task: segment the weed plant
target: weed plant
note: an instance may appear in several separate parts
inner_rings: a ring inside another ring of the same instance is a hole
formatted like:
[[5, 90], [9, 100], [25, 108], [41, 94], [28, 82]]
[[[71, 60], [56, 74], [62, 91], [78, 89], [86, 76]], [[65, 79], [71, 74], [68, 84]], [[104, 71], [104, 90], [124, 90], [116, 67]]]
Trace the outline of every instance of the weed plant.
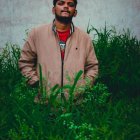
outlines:
[[12, 90], [14, 86], [21, 77], [21, 76], [18, 66], [18, 60], [20, 56], [20, 49], [18, 45], [14, 44], [7, 43], [6, 46], [5, 46], [0, 54], [0, 82], [1, 92], [6, 91], [7, 93], [11, 91]]
[[124, 30], [120, 33], [116, 32], [115, 28], [109, 29], [105, 26], [105, 28], [101, 30], [100, 30], [95, 29], [92, 25], [92, 27], [86, 31], [90, 33], [94, 32], [95, 36], [94, 44], [99, 62], [99, 72], [100, 72], [98, 80], [105, 83], [111, 91], [112, 93], [117, 94], [121, 92], [127, 94], [126, 96], [130, 95], [131, 97], [135, 96], [140, 95], [140, 46], [140, 42], [135, 36], [131, 36], [130, 30]]
[[[0, 108], [0, 139], [3, 140], [140, 140], [140, 100], [139, 91], [140, 93], [139, 85], [140, 81], [139, 77], [140, 71], [139, 72], [140, 65], [139, 61], [140, 51], [140, 43], [136, 38], [130, 36], [130, 32], [118, 33], [114, 30], [107, 30], [107, 28], [99, 31], [92, 27], [88, 32], [96, 32], [97, 38], [94, 42], [96, 52], [100, 65], [100, 72], [96, 83], [93, 88], [86, 86], [83, 95], [83, 101], [79, 104], [73, 104], [74, 99], [73, 95], [76, 89], [77, 83], [83, 71], [80, 71], [76, 76], [73, 85], [65, 85], [63, 89], [58, 87], [58, 85], [52, 88], [50, 97], [45, 92], [42, 81], [41, 66], [40, 67], [40, 84], [39, 88], [31, 88], [26, 83], [26, 79], [20, 75], [18, 67], [18, 61], [20, 54], [20, 49], [18, 45], [6, 44], [6, 46], [0, 54]], [[70, 96], [69, 101], [57, 102], [57, 96], [66, 88], [69, 92]], [[37, 94], [39, 89], [42, 94], [42, 98], [43, 103], [35, 103], [34, 98]], [[49, 98], [48, 106], [45, 102], [46, 98]]]

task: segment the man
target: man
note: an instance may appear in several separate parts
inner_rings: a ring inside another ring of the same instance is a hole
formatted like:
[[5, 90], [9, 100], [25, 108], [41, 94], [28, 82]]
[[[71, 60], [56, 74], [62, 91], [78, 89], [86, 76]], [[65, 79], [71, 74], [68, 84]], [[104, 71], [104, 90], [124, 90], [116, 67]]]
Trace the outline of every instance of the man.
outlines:
[[[73, 17], [76, 17], [77, 13], [76, 7], [77, 5], [77, 0], [54, 0], [53, 2], [54, 8], [53, 6], [52, 11], [55, 16], [55, 20], [51, 24], [47, 25], [43, 25], [39, 27], [33, 29], [30, 33], [21, 53], [21, 56], [19, 62], [19, 67], [23, 75], [28, 78], [28, 85], [34, 86], [38, 84], [39, 80], [39, 63], [42, 68], [42, 74], [45, 79], [45, 84], [48, 94], [50, 93], [49, 90], [57, 84], [62, 87], [70, 82], [73, 83], [75, 74], [81, 70], [83, 71], [82, 78], [77, 85], [85, 85], [85, 79], [88, 78], [90, 79], [90, 84], [92, 85], [98, 73], [98, 63], [91, 40], [88, 34], [85, 33], [78, 28], [73, 25], [72, 20]], [[64, 93], [65, 97], [68, 98], [68, 93]], [[69, 81], [67, 77], [68, 77], [72, 80]], [[75, 93], [75, 97], [77, 96]]]

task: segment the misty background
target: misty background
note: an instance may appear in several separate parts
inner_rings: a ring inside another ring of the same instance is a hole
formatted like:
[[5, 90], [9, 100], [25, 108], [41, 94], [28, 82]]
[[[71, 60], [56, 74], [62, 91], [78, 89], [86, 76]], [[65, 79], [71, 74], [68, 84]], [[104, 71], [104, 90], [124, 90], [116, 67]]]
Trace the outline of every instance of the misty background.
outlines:
[[[117, 30], [118, 31], [122, 31], [123, 27], [125, 29], [129, 28], [132, 34], [132, 35], [137, 36], [138, 39], [140, 39], [140, 0], [104, 0], [87, 0], [89, 1], [83, 0], [78, 0], [78, 4], [77, 7], [78, 13], [77, 17], [73, 19], [74, 24], [79, 27], [83, 30], [86, 31], [87, 29], [88, 23], [98, 29], [106, 27], [105, 26], [105, 22], [107, 26], [107, 28], [111, 28], [113, 25]], [[9, 42], [18, 44], [22, 47], [24, 43], [24, 39], [26, 38], [26, 33], [25, 31], [29, 30], [34, 27], [44, 24], [50, 23], [54, 19], [54, 15], [52, 13], [52, 1], [54, 0], [0, 0], [0, 48], [4, 47], [5, 43]]]

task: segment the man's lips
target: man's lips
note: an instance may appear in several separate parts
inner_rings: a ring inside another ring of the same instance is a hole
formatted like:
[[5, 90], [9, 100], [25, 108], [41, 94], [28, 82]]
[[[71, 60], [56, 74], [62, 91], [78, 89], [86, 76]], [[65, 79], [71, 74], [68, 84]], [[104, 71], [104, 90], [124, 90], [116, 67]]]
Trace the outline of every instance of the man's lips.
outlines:
[[70, 12], [68, 11], [61, 11], [61, 13], [69, 13], [70, 15]]

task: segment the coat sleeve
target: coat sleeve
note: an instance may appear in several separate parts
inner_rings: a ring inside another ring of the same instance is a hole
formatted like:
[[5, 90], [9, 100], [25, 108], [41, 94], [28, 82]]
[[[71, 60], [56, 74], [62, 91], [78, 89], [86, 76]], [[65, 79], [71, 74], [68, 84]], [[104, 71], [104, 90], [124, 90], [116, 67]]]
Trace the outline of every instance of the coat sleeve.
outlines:
[[37, 64], [37, 53], [35, 43], [35, 29], [33, 29], [29, 34], [29, 35], [25, 43], [21, 52], [21, 55], [19, 61], [19, 68], [21, 72], [23, 75], [24, 76], [27, 78], [28, 82], [28, 84], [32, 86], [36, 84], [37, 82], [38, 84], [39, 79], [38, 77], [36, 68]]
[[95, 53], [93, 44], [91, 40], [90, 40], [88, 44], [90, 45], [88, 45], [87, 54], [85, 66], [85, 72], [84, 70], [85, 76], [85, 81], [87, 79], [88, 80], [89, 79], [90, 80], [90, 84], [93, 85], [96, 78], [97, 78], [98, 74], [98, 61]]

